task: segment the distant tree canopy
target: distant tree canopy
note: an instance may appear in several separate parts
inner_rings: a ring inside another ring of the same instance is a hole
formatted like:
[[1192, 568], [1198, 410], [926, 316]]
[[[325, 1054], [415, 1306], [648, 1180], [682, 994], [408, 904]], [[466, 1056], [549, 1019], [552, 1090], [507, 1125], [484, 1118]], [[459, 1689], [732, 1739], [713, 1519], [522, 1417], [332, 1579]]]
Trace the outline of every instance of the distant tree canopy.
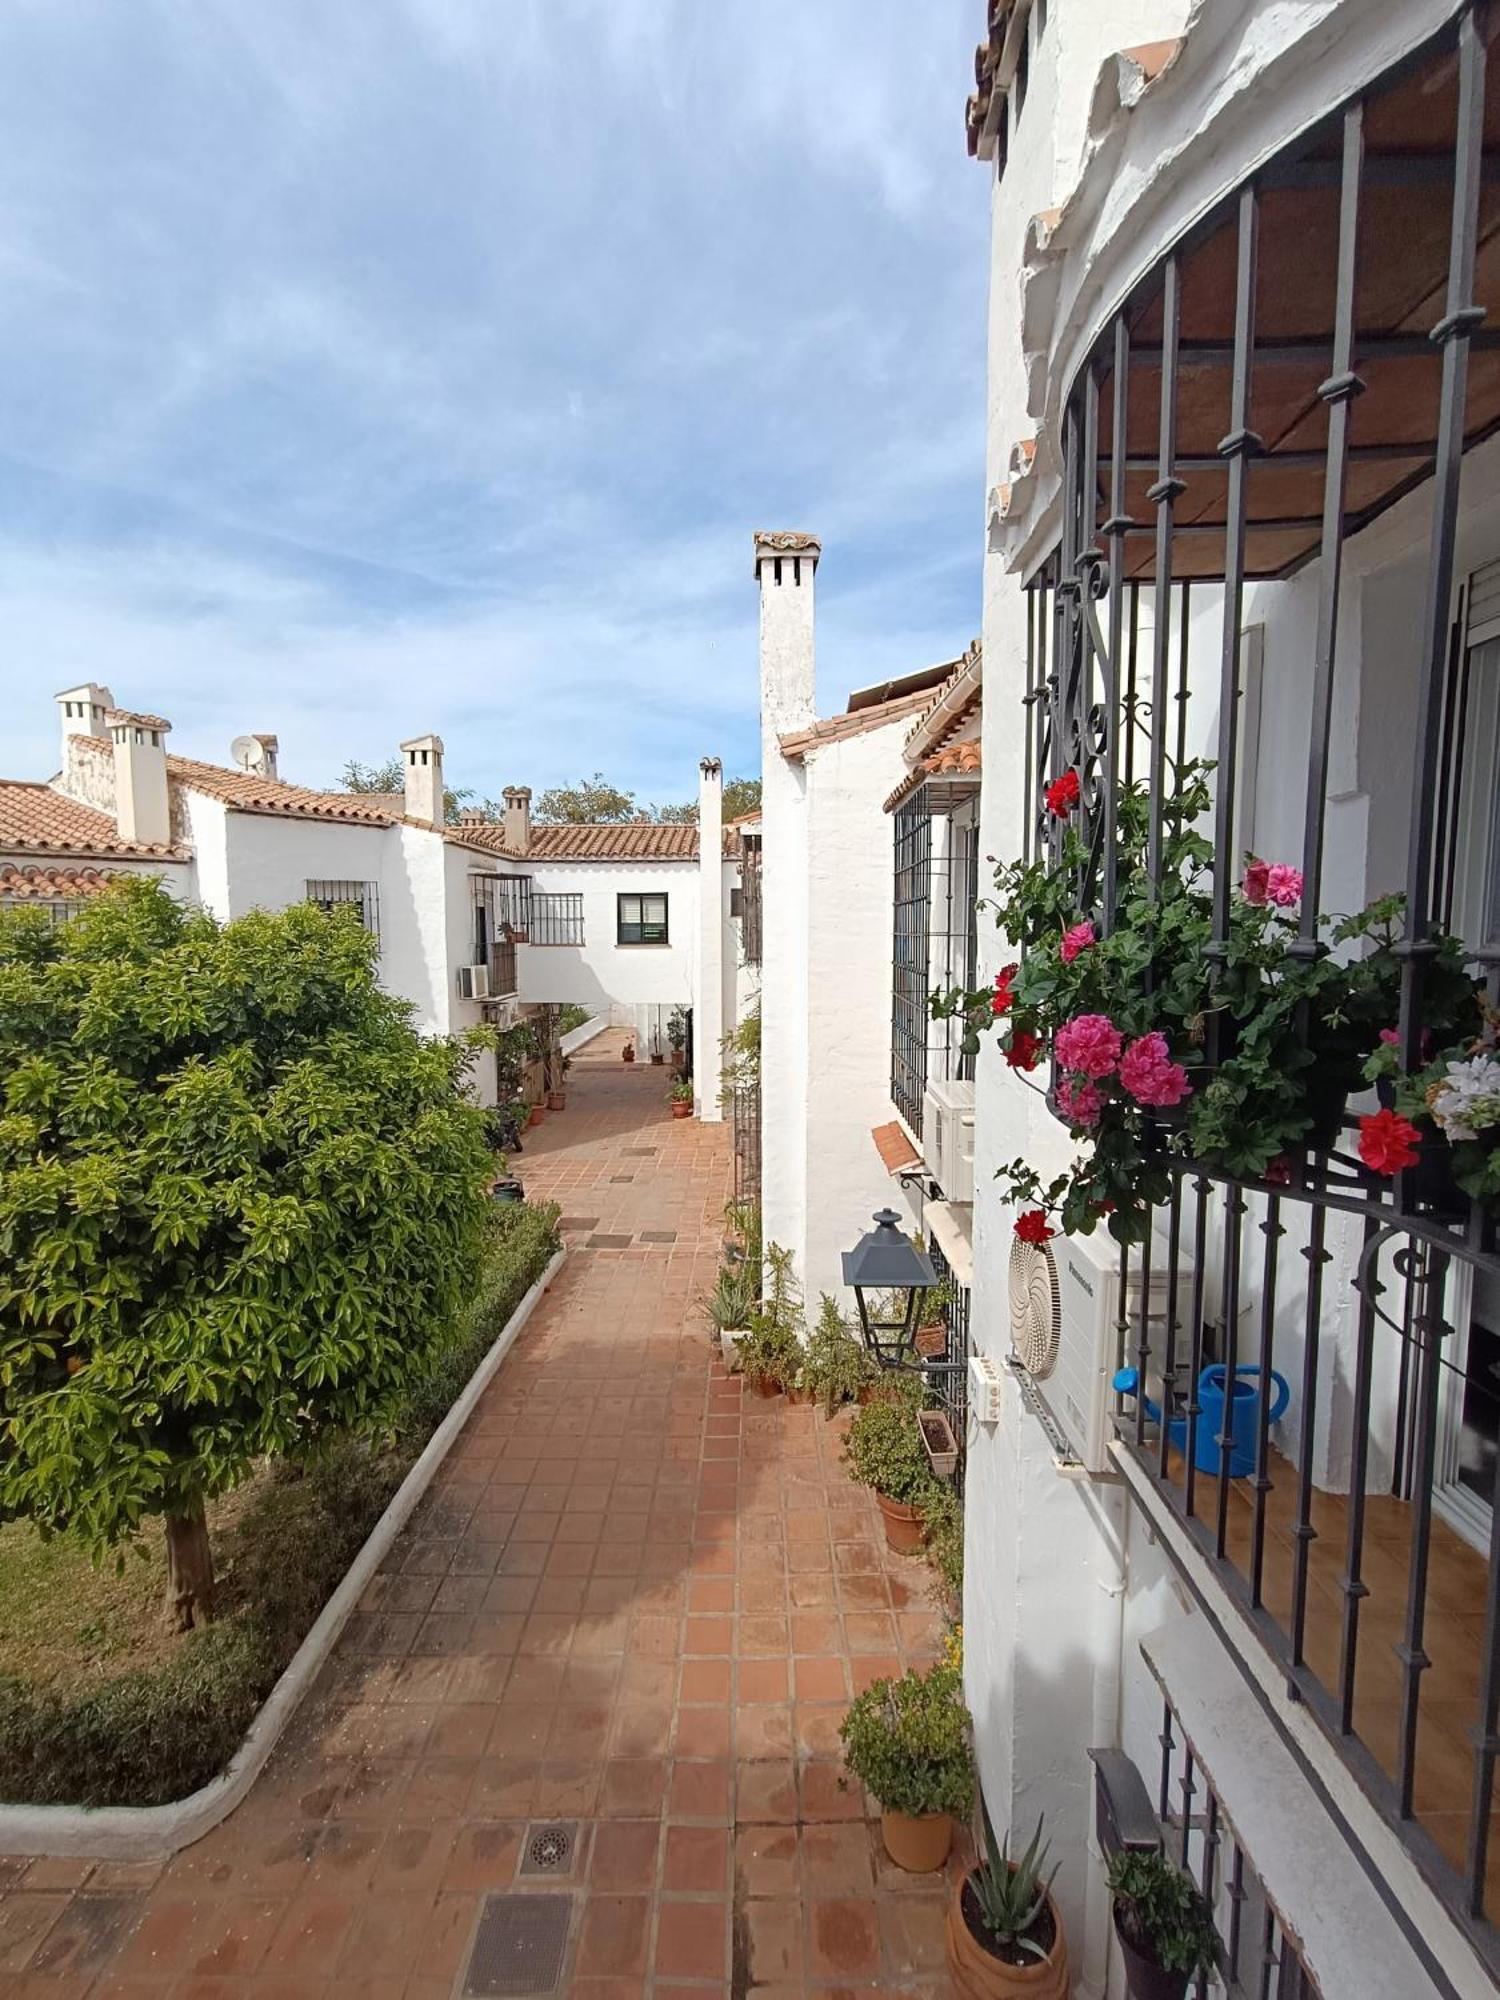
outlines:
[[[542, 794], [534, 813], [538, 821], [549, 823], [613, 823], [645, 821], [686, 824], [697, 823], [698, 811], [697, 801], [659, 807], [639, 805], [635, 794], [611, 784], [598, 772], [574, 785], [550, 788]], [[723, 818], [728, 822], [760, 807], [762, 782], [757, 778], [737, 778], [724, 783]]]
[[[365, 765], [355, 760], [346, 761], [342, 774], [342, 789], [348, 793], [364, 795], [400, 795], [405, 791], [405, 769], [399, 756], [394, 756], [381, 765]], [[473, 799], [472, 788], [444, 788], [445, 819], [448, 824], [456, 823], [462, 811], [479, 810], [487, 819], [499, 821], [502, 809], [492, 801], [485, 801], [476, 809], [467, 803]]]
[[304, 1456], [326, 1432], [375, 1433], [448, 1342], [478, 1270], [491, 1170], [483, 1114], [462, 1091], [472, 1050], [458, 1042], [422, 1038], [374, 976], [376, 945], [349, 909], [257, 911], [226, 925], [177, 903], [158, 882], [138, 878], [118, 884], [61, 926], [29, 909], [0, 910], [0, 1520], [18, 1516], [108, 1547], [157, 1514], [167, 1521], [169, 1615], [184, 1627], [212, 1615], [213, 1577], [203, 1504], [237, 1485], [263, 1456]]

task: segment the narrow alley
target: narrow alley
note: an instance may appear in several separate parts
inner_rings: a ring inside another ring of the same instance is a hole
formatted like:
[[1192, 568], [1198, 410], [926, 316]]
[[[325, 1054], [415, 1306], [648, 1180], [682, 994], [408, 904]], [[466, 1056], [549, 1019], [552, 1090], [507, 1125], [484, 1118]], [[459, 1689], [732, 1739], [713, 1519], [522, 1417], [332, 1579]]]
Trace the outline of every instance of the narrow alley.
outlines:
[[[346, 1632], [315, 1690], [249, 1800], [207, 1837], [162, 1866], [0, 1859], [0, 1985], [9, 2000], [420, 2000], [550, 1990], [582, 2000], [637, 2000], [637, 1996], [946, 1995], [942, 1928], [949, 1883], [893, 1870], [858, 1789], [844, 1787], [837, 1730], [849, 1697], [874, 1678], [933, 1657], [944, 1629], [925, 1564], [886, 1554], [873, 1501], [840, 1468], [841, 1426], [814, 1409], [746, 1398], [718, 1361], [698, 1301], [713, 1283], [729, 1181], [726, 1128], [671, 1119], [663, 1069], [620, 1060], [621, 1034], [608, 1034], [573, 1061], [568, 1107], [528, 1134], [519, 1167], [529, 1196], [561, 1203], [570, 1257]], [[566, 1958], [552, 1988], [505, 1983], [475, 1930], [493, 1891], [567, 1900]]]

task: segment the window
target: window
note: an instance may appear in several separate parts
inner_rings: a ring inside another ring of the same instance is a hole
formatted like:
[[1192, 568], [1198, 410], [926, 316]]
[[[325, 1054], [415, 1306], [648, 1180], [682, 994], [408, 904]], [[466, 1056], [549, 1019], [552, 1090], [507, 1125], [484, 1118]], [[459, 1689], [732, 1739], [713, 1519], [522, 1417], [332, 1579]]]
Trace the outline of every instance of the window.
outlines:
[[930, 968], [929, 920], [931, 887], [931, 809], [922, 793], [897, 811], [894, 822], [895, 857], [891, 1071], [891, 1098], [914, 1134], [920, 1138], [928, 1067]]
[[306, 882], [306, 900], [328, 913], [341, 906], [353, 906], [363, 926], [375, 937], [379, 935], [378, 887], [375, 882], [348, 880], [311, 879]]
[[620, 893], [617, 898], [617, 943], [621, 945], [668, 944], [668, 897], [664, 894], [637, 895]]
[[529, 942], [538, 946], [580, 946], [585, 942], [584, 927], [584, 899], [581, 893], [550, 894], [532, 893]]

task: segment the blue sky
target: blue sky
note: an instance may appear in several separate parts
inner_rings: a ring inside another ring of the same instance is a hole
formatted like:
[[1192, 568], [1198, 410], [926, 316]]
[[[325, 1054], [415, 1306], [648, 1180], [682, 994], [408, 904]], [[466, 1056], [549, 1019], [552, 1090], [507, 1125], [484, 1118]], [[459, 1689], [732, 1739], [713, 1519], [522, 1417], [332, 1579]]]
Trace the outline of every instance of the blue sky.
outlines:
[[486, 792], [601, 770], [653, 800], [690, 796], [705, 752], [740, 772], [756, 764], [754, 527], [819, 532], [820, 705], [839, 708], [849, 688], [957, 652], [978, 626], [981, 553], [986, 176], [964, 157], [961, 114], [983, 10], [976, 0], [762, 0], [753, 8], [655, 0], [9, 0], [0, 20], [0, 669], [7, 690], [5, 775], [45, 776], [56, 767], [55, 690], [88, 677], [173, 720], [173, 748], [222, 761], [241, 730], [277, 730], [284, 774], [316, 785], [430, 727], [447, 739], [450, 780]]

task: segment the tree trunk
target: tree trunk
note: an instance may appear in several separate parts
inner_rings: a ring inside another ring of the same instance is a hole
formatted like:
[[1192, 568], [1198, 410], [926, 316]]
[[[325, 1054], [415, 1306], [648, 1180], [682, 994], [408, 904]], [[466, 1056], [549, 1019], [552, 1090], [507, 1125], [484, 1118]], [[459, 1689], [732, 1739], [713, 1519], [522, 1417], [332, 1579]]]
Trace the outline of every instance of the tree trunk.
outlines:
[[214, 1614], [214, 1577], [212, 1556], [202, 1499], [195, 1499], [180, 1513], [165, 1516], [168, 1574], [165, 1608], [168, 1623], [179, 1632], [212, 1622]]

